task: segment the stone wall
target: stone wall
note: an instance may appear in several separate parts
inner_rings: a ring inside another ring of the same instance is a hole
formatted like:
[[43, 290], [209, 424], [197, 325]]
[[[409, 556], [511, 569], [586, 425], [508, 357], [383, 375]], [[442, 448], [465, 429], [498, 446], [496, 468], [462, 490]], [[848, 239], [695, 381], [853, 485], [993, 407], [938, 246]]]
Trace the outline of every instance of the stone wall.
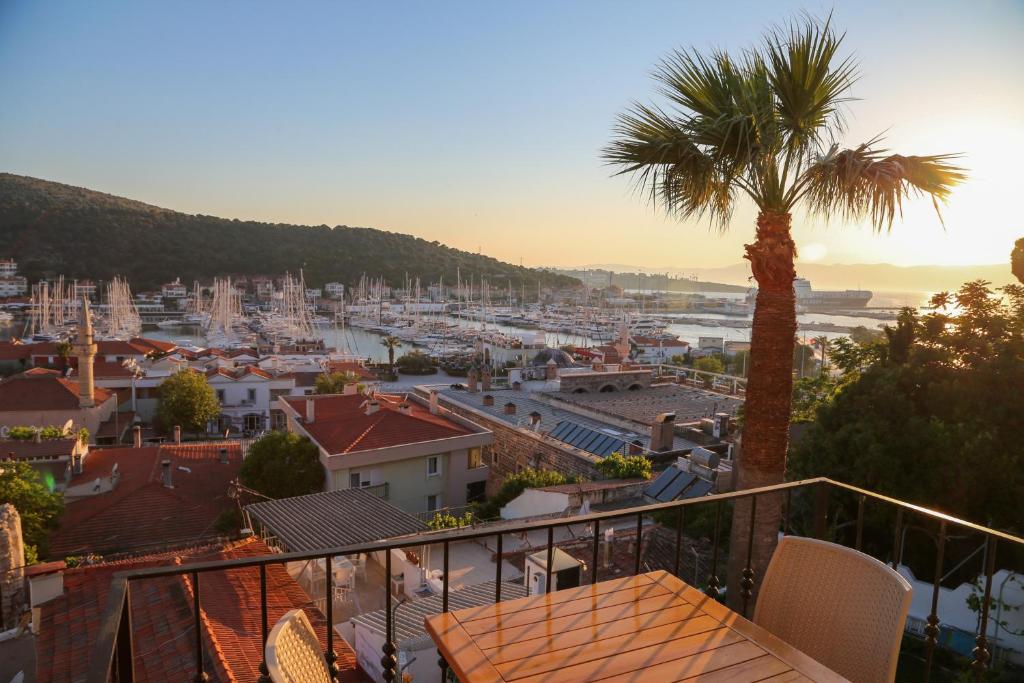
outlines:
[[648, 388], [651, 384], [652, 374], [649, 369], [640, 369], [636, 370], [623, 370], [611, 372], [565, 372], [559, 374], [559, 393], [598, 393], [604, 391], [624, 391]]
[[14, 506], [8, 503], [0, 505], [0, 605], [2, 609], [0, 616], [0, 631], [16, 627], [19, 615], [25, 604], [25, 590], [24, 567], [25, 561], [20, 516]]
[[493, 432], [494, 436], [493, 444], [484, 448], [485, 459], [490, 468], [486, 491], [488, 496], [493, 496], [507, 476], [526, 468], [553, 470], [569, 476], [582, 477], [593, 480], [601, 477], [595, 467], [598, 457], [523, 428], [517, 428], [489, 415], [447, 402], [442, 396], [440, 400], [444, 408], [456, 415], [466, 418]]

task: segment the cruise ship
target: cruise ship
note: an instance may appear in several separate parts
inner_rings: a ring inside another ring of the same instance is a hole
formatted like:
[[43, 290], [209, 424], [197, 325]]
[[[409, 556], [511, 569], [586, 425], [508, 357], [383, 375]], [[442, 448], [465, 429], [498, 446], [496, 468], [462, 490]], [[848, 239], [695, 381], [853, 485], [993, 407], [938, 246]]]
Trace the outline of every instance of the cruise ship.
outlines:
[[[864, 290], [814, 290], [809, 280], [802, 278], [796, 278], [793, 285], [796, 298], [797, 309], [801, 311], [825, 311], [857, 309], [866, 307], [873, 295], [872, 291]], [[747, 294], [747, 301], [751, 303], [755, 302], [757, 290], [752, 288]]]

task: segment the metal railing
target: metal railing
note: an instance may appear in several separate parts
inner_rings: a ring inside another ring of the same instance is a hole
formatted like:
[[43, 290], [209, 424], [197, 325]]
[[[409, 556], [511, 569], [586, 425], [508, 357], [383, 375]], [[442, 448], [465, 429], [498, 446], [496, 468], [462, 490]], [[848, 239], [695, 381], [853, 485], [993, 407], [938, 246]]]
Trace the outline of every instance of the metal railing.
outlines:
[[[89, 664], [88, 683], [129, 682], [133, 680], [133, 637], [131, 619], [131, 586], [135, 581], [189, 575], [193, 588], [196, 681], [206, 681], [202, 635], [200, 579], [206, 573], [256, 567], [260, 570], [261, 635], [264, 652], [268, 635], [266, 566], [270, 564], [324, 559], [328, 567], [333, 557], [384, 552], [384, 577], [392, 576], [392, 550], [417, 546], [442, 546], [443, 577], [442, 609], [449, 610], [449, 551], [452, 543], [495, 538], [495, 602], [501, 602], [503, 542], [504, 535], [546, 530], [547, 573], [545, 587], [551, 591], [555, 528], [590, 524], [592, 528], [591, 582], [597, 582], [602, 524], [635, 517], [637, 537], [633, 572], [640, 574], [643, 545], [640, 541], [645, 515], [674, 515], [675, 528], [674, 575], [680, 575], [684, 528], [688, 515], [710, 506], [712, 514], [703, 519], [713, 531], [712, 555], [704, 592], [712, 598], [721, 599], [723, 592], [719, 572], [722, 559], [719, 549], [727, 505], [749, 500], [749, 527], [743, 549], [745, 561], [738, 585], [742, 612], [746, 617], [757, 580], [751, 563], [759, 500], [772, 499], [781, 505], [779, 528], [783, 534], [798, 529], [812, 536], [837, 541], [852, 536], [854, 548], [861, 550], [868, 539], [865, 533], [866, 508], [869, 504], [895, 508], [891, 564], [895, 568], [901, 563], [905, 530], [912, 520], [924, 520], [936, 524], [936, 569], [924, 642], [924, 681], [930, 678], [939, 635], [938, 600], [946, 545], [952, 528], [984, 537], [983, 588], [971, 666], [979, 680], [993, 659], [988, 635], [997, 547], [1008, 545], [1016, 558], [1024, 557], [1024, 538], [985, 527], [919, 506], [826, 478], [816, 478], [703, 497], [569, 517], [456, 529], [309, 552], [293, 552], [260, 557], [131, 570], [115, 575]], [[393, 598], [389, 583], [385, 578], [385, 642], [382, 661], [384, 682], [400, 680], [394, 640]], [[333, 618], [333, 577], [328, 572], [326, 583], [327, 642], [324, 655], [331, 672], [336, 675]], [[807, 511], [810, 520], [796, 521], [793, 513]], [[261, 681], [269, 681], [265, 662], [260, 662]], [[847, 521], [840, 520], [842, 510], [857, 510]], [[448, 666], [441, 656], [442, 680], [447, 680]], [[847, 497], [834, 506], [840, 493]]]

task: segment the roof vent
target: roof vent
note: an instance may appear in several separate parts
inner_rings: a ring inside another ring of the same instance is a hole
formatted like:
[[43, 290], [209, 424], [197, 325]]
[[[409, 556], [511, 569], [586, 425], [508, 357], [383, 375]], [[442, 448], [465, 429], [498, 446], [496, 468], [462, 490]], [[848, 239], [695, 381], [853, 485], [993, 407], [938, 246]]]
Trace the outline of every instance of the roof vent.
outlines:
[[512, 402], [507, 402], [504, 406], [504, 413], [510, 415], [516, 414], [516, 404]]
[[410, 403], [403, 401], [398, 407], [399, 412], [404, 415], [412, 415], [412, 407]]
[[162, 477], [162, 482], [165, 487], [169, 488], [173, 488], [172, 478], [171, 459], [164, 459], [161, 461]]
[[494, 406], [494, 396], [490, 394], [485, 394], [482, 399], [483, 406]]
[[365, 415], [371, 415], [379, 411], [380, 405], [378, 401], [374, 400], [370, 400], [365, 403]]

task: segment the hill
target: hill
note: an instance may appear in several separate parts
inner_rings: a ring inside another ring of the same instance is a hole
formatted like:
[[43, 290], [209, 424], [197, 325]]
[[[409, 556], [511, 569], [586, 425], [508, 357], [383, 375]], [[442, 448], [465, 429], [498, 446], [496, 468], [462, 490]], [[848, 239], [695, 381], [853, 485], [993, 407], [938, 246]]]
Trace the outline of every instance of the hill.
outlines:
[[187, 214], [112, 195], [50, 181], [3, 173], [0, 183], [0, 257], [17, 259], [20, 273], [32, 280], [61, 274], [74, 278], [109, 279], [116, 275], [126, 276], [136, 290], [152, 289], [179, 276], [184, 283], [226, 275], [278, 275], [303, 269], [307, 284], [317, 287], [331, 280], [355, 284], [363, 274], [375, 278], [381, 276], [391, 285], [400, 285], [406, 276], [421, 278], [423, 286], [443, 276], [446, 283], [455, 284], [457, 269], [463, 278], [486, 279], [495, 287], [523, 286], [536, 292], [536, 286], [572, 286], [580, 283], [572, 278], [517, 266], [411, 236], [369, 228], [274, 224]]

